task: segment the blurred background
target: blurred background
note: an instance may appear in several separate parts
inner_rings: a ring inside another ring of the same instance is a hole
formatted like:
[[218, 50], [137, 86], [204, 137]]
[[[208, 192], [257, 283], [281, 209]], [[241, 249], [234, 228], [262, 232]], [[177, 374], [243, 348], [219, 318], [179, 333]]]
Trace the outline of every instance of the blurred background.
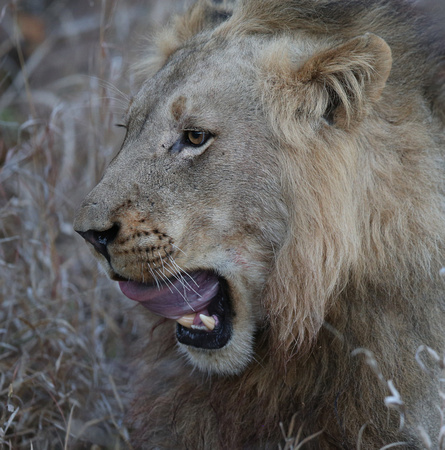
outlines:
[[[129, 313], [133, 306], [102, 273], [79, 236], [72, 229], [73, 214], [82, 199], [97, 182], [107, 164], [119, 148], [124, 132], [114, 125], [120, 122], [130, 97], [137, 88], [130, 66], [146, 52], [152, 35], [171, 15], [184, 10], [185, 0], [0, 0], [0, 447], [9, 449], [128, 448], [128, 431], [123, 422], [123, 413], [128, 404], [132, 380], [129, 355], [140, 329]], [[444, 0], [418, 0], [419, 6], [440, 19], [445, 28]]]
[[128, 434], [122, 419], [132, 379], [126, 356], [138, 334], [137, 325], [130, 320], [132, 303], [122, 299], [115, 285], [103, 275], [82, 239], [73, 232], [72, 223], [74, 212], [84, 196], [96, 184], [108, 162], [117, 151], [123, 137], [122, 129], [116, 127], [135, 88], [130, 65], [147, 51], [149, 38], [172, 14], [184, 10], [184, 0], [34, 0], [5, 2], [0, 0], [0, 444], [1, 448], [53, 449], [76, 448], [128, 448], [126, 441]]

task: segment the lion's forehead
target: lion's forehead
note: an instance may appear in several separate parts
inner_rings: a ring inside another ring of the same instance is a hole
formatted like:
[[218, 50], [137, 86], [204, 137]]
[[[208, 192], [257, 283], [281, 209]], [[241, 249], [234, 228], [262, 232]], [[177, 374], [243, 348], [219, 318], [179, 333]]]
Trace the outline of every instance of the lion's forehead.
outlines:
[[215, 100], [224, 101], [232, 101], [242, 92], [244, 96], [251, 92], [257, 71], [255, 67], [256, 59], [256, 52], [252, 50], [252, 45], [247, 45], [242, 41], [229, 43], [221, 43], [216, 38], [212, 44], [202, 45], [197, 48], [190, 46], [177, 51], [165, 65], [150, 79], [146, 81], [134, 99], [129, 112], [130, 118], [139, 114], [150, 115], [156, 112], [165, 114], [172, 113], [173, 117], [178, 120], [178, 113], [193, 105], [186, 104], [192, 102], [200, 102], [210, 104], [209, 99], [215, 104]]

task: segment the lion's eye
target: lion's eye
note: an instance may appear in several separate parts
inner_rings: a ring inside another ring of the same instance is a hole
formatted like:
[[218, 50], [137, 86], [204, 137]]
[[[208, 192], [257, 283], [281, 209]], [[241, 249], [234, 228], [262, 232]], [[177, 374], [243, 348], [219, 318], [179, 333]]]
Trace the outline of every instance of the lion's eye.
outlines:
[[191, 155], [195, 155], [199, 154], [204, 151], [211, 142], [214, 135], [209, 132], [204, 131], [200, 130], [184, 130], [181, 137], [170, 147], [170, 152], [173, 154], [177, 154], [182, 152], [186, 149], [186, 154]]
[[185, 131], [185, 136], [187, 143], [193, 146], [197, 147], [201, 146], [207, 142], [207, 141], [210, 137], [210, 133], [209, 133], [202, 131], [192, 130], [189, 130]]

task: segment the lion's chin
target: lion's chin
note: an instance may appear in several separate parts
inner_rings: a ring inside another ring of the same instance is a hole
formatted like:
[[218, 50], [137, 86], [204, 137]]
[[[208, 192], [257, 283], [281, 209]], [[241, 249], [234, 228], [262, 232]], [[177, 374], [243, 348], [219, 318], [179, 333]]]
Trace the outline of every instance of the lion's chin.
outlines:
[[210, 374], [231, 375], [236, 375], [241, 373], [251, 361], [253, 357], [253, 343], [254, 329], [248, 326], [246, 328], [238, 329], [234, 327], [232, 337], [224, 347], [214, 350], [210, 350], [179, 344], [179, 348], [193, 366], [199, 370]]
[[215, 329], [211, 332], [207, 330], [195, 330], [178, 325], [176, 336], [179, 344], [179, 348], [193, 366], [204, 372], [225, 375], [235, 375], [241, 373], [253, 359], [253, 345], [256, 326], [251, 314], [246, 314], [237, 308], [243, 302], [236, 289], [223, 278], [219, 277], [219, 289], [218, 294], [208, 308], [209, 314], [217, 319]]

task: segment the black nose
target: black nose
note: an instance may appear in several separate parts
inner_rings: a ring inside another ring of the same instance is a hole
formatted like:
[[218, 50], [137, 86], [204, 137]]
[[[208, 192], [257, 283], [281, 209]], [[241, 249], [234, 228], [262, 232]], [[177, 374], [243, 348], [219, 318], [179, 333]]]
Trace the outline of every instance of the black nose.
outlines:
[[84, 239], [92, 244], [97, 251], [101, 254], [110, 262], [110, 258], [107, 247], [116, 237], [119, 231], [119, 224], [114, 224], [110, 229], [102, 231], [90, 230], [85, 232], [77, 231]]

